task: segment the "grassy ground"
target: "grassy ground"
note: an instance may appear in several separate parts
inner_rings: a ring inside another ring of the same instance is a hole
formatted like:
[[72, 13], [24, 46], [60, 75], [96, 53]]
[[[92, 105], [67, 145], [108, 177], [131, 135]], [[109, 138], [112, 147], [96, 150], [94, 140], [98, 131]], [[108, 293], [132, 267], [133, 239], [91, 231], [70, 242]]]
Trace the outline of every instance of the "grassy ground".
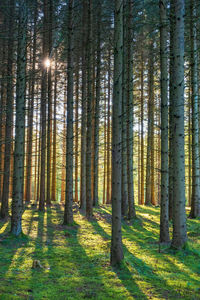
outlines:
[[[8, 236], [10, 223], [0, 223], [0, 299], [54, 299], [132, 299], [200, 299], [200, 220], [188, 220], [189, 251], [173, 253], [161, 247], [161, 254], [158, 250], [159, 222], [159, 208], [137, 207], [138, 219], [132, 224], [123, 223], [123, 239], [125, 260], [120, 269], [113, 269], [109, 264], [111, 225], [111, 214], [109, 206], [96, 209], [93, 222], [89, 222], [76, 210], [74, 225], [70, 227], [62, 226], [63, 207], [56, 205], [43, 214], [28, 207], [23, 216], [23, 225], [25, 236], [18, 239]], [[40, 261], [42, 268], [32, 268], [34, 259]]]

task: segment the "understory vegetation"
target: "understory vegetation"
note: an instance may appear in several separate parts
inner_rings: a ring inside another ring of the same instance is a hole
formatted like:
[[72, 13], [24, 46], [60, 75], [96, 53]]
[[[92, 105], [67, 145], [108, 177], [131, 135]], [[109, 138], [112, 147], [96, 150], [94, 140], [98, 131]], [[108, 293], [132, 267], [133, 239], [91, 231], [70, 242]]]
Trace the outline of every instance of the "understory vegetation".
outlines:
[[[90, 223], [79, 211], [78, 207], [74, 206], [74, 223], [70, 226], [62, 226], [64, 206], [55, 204], [44, 213], [39, 212], [30, 205], [26, 207], [23, 217], [23, 235], [17, 238], [10, 235], [10, 221], [0, 223], [0, 299], [68, 299], [160, 299], [200, 299], [200, 225], [199, 220], [187, 220], [188, 236], [188, 245], [184, 251], [175, 251], [169, 250], [169, 245], [159, 245], [158, 241], [159, 233], [159, 207], [146, 207], [136, 206], [138, 218], [130, 224], [126, 219], [122, 223], [123, 248], [125, 259], [119, 268], [115, 269], [110, 266], [111, 217], [111, 208], [102, 206], [94, 209], [94, 216]], [[39, 263], [34, 266], [35, 262]]]

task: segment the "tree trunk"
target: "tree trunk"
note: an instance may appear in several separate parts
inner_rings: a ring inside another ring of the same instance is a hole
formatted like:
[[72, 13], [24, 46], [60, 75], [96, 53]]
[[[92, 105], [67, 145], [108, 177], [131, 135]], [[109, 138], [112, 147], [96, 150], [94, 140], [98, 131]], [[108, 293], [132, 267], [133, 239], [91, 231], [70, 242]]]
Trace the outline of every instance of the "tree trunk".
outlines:
[[121, 228], [121, 181], [122, 163], [121, 159], [122, 147], [121, 143], [122, 141], [121, 133], [122, 129], [122, 122], [121, 118], [122, 110], [122, 81], [123, 59], [123, 0], [115, 0], [115, 7], [114, 30], [114, 79], [113, 102], [113, 106], [112, 141], [112, 227], [111, 250], [111, 264], [114, 265], [118, 264], [122, 261], [123, 257], [122, 243]]
[[167, 60], [168, 62], [167, 39], [168, 35], [167, 26], [168, 25], [167, 20], [167, 2], [164, 0], [160, 0], [160, 51], [161, 78], [161, 198], [160, 221], [160, 242], [170, 242], [169, 231], [169, 217], [168, 210], [169, 206], [168, 199], [168, 65]]
[[86, 24], [87, 16], [87, 4], [85, 0], [82, 1], [83, 5], [83, 9], [82, 30], [82, 108], [81, 129], [81, 177], [80, 198], [80, 207], [83, 213], [85, 213], [86, 209], [86, 136], [87, 130], [86, 132], [87, 126], [86, 128], [87, 122], [87, 109], [86, 82], [87, 82], [86, 78], [87, 74], [86, 69], [86, 54], [87, 34], [86, 36], [87, 30], [87, 22]]
[[12, 132], [13, 112], [13, 65], [14, 43], [14, 37], [13, 39], [14, 31], [14, 24], [13, 20], [15, 11], [15, 0], [9, 0], [9, 13], [8, 36], [8, 53], [7, 76], [7, 91], [6, 114], [6, 121], [5, 144], [4, 167], [3, 189], [2, 196], [2, 202], [0, 215], [2, 219], [7, 218], [9, 214], [8, 202], [9, 194], [10, 169], [11, 161]]
[[185, 164], [184, 141], [184, 17], [185, 13], [184, 6], [184, 0], [171, 0], [171, 6], [173, 14], [171, 15], [172, 29], [172, 54], [171, 58], [174, 66], [172, 71], [173, 73], [173, 81], [171, 85], [173, 96], [174, 133], [173, 138], [173, 181], [174, 185], [173, 198], [173, 232], [172, 247], [178, 249], [183, 248], [187, 240], [186, 222], [185, 203]]
[[92, 125], [91, 127], [92, 121], [92, 76], [91, 72], [92, 60], [92, 20], [91, 16], [92, 12], [92, 7], [91, 9], [92, 1], [88, 0], [88, 21], [87, 26], [88, 24], [88, 29], [87, 34], [88, 32], [87, 41], [87, 137], [86, 158], [86, 215], [89, 220], [92, 216], [93, 212], [93, 207], [91, 189], [91, 164], [92, 136]]
[[73, 57], [73, 0], [69, 0], [68, 7], [68, 47], [67, 54], [68, 52], [67, 61], [67, 131], [66, 162], [66, 192], [65, 205], [64, 220], [64, 224], [71, 224], [73, 221], [73, 212], [72, 208], [73, 200], [73, 88], [74, 84], [73, 75], [74, 66]]
[[198, 78], [198, 60], [197, 37], [197, 26], [196, 22], [197, 18], [196, 11], [196, 4], [197, 6], [196, 0], [190, 0], [190, 9], [191, 15], [190, 15], [191, 49], [191, 73], [192, 103], [192, 187], [191, 208], [190, 217], [193, 218], [200, 217], [200, 184], [199, 160], [199, 115], [198, 106], [199, 101]]
[[26, 0], [22, 0], [19, 5], [19, 12], [18, 35], [17, 65], [16, 99], [16, 111], [15, 134], [15, 140], [14, 161], [13, 184], [12, 212], [11, 221], [11, 233], [17, 236], [22, 232], [22, 227], [21, 223], [22, 219], [23, 203], [24, 177], [24, 157], [25, 135], [25, 114], [26, 80], [26, 37], [27, 17], [27, 13]]
[[48, 18], [48, 0], [44, 0], [44, 4], [43, 7], [44, 11], [43, 30], [43, 60], [42, 73], [41, 94], [41, 145], [41, 156], [40, 169], [41, 167], [40, 176], [40, 189], [39, 210], [44, 212], [45, 208], [45, 179], [46, 173], [45, 175], [46, 157], [46, 108], [47, 86], [47, 72], [45, 64], [45, 59], [47, 59], [48, 55], [48, 28], [47, 24]]
[[96, 82], [96, 91], [95, 112], [95, 118], [94, 139], [94, 164], [93, 168], [94, 172], [93, 191], [93, 205], [96, 206], [98, 205], [98, 179], [99, 175], [98, 171], [99, 159], [99, 111], [100, 96], [101, 86], [101, 1], [98, 1], [97, 18], [97, 61]]
[[29, 116], [28, 120], [28, 124], [27, 145], [27, 153], [26, 168], [26, 172], [25, 193], [25, 200], [26, 202], [30, 202], [31, 198], [31, 187], [32, 167], [32, 150], [33, 130], [33, 116], [34, 108], [35, 78], [35, 74], [36, 54], [36, 35], [37, 21], [38, 9], [37, 4], [37, 0], [35, 0], [34, 17], [34, 23], [33, 44], [33, 53], [32, 64], [31, 85], [31, 93], [30, 98], [31, 96], [30, 102], [31, 100], [30, 106], [30, 110], [28, 116]]

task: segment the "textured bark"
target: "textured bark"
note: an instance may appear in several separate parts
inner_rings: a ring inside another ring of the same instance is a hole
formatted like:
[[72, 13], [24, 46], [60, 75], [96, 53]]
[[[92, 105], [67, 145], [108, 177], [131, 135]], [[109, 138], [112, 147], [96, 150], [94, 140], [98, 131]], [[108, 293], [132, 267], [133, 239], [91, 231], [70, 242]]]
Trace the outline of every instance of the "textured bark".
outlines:
[[[55, 49], [55, 59], [54, 82], [54, 92], [53, 115], [53, 148], [52, 167], [52, 174], [51, 193], [51, 199], [52, 201], [56, 201], [56, 158], [57, 140], [57, 122], [56, 118], [57, 112], [57, 49]], [[65, 121], [65, 117], [64, 115], [64, 119]], [[65, 114], [65, 111], [64, 112]], [[64, 154], [65, 156], [65, 153]]]
[[168, 24], [167, 17], [167, 2], [164, 0], [160, 0], [160, 51], [161, 78], [161, 139], [161, 198], [160, 221], [160, 242], [169, 242], [170, 239], [169, 234], [169, 215], [168, 210], [169, 206], [168, 199], [168, 58], [167, 43], [168, 33], [167, 28]]
[[93, 211], [92, 195], [91, 190], [91, 165], [92, 161], [91, 157], [92, 145], [92, 125], [91, 127], [92, 121], [92, 74], [91, 70], [92, 62], [92, 20], [91, 16], [92, 12], [92, 1], [88, 0], [88, 12], [87, 35], [88, 33], [87, 40], [87, 137], [86, 158], [86, 215], [88, 219], [92, 217]]
[[122, 80], [123, 58], [123, 0], [115, 0], [115, 8], [114, 31], [114, 80], [113, 103], [112, 142], [112, 228], [111, 251], [111, 264], [114, 265], [118, 264], [122, 261], [123, 257], [122, 243], [121, 228], [121, 173], [122, 169], [121, 154], [122, 148], [121, 141], [122, 143], [121, 134], [122, 126], [121, 122], [122, 104]]
[[143, 52], [142, 50], [141, 57], [141, 204], [144, 205], [144, 59]]
[[14, 23], [13, 21], [15, 9], [15, 0], [9, 0], [9, 7], [8, 42], [8, 53], [7, 76], [7, 91], [6, 114], [6, 121], [5, 144], [4, 167], [3, 189], [2, 196], [2, 203], [1, 210], [0, 214], [1, 218], [7, 218], [9, 213], [8, 208], [9, 189], [10, 173], [11, 158], [12, 134], [13, 111], [13, 63], [14, 41], [13, 37], [14, 31]]
[[100, 98], [101, 84], [100, 86], [101, 80], [101, 1], [98, 1], [97, 18], [97, 60], [96, 65], [97, 63], [96, 80], [96, 89], [95, 110], [95, 116], [94, 137], [94, 163], [93, 170], [94, 174], [93, 189], [93, 205], [96, 206], [98, 205], [98, 183], [99, 175], [98, 171], [99, 157], [99, 116], [100, 110], [99, 108]]
[[40, 174], [40, 190], [39, 209], [40, 211], [44, 211], [45, 207], [45, 179], [46, 173], [45, 175], [46, 157], [46, 114], [47, 82], [47, 72], [46, 68], [44, 64], [45, 59], [48, 57], [48, 26], [47, 22], [48, 18], [47, 19], [48, 11], [47, 13], [48, 5], [48, 0], [44, 0], [43, 7], [44, 12], [43, 27], [43, 58], [42, 73], [41, 94], [41, 154], [40, 169], [41, 167]]
[[63, 128], [63, 145], [62, 162], [62, 167], [61, 184], [61, 202], [63, 203], [65, 202], [66, 182], [66, 120], [66, 114], [67, 96], [67, 81], [66, 84], [64, 92], [64, 108], [63, 117], [64, 121]]
[[[52, 77], [51, 66], [47, 69], [48, 75], [48, 111], [47, 132], [47, 174], [46, 201], [47, 206], [51, 206], [51, 173], [52, 169], [51, 167], [52, 161], [51, 163], [52, 143]], [[48, 0], [48, 13], [47, 18], [48, 18], [47, 22], [48, 30], [48, 55], [49, 59], [51, 57], [52, 45], [52, 20], [53, 9], [52, 0]]]
[[148, 125], [148, 129], [147, 146], [147, 150], [146, 171], [146, 192], [145, 205], [155, 204], [154, 203], [155, 199], [154, 198], [154, 135], [153, 137], [154, 131], [154, 94], [153, 87], [154, 83], [153, 72], [154, 71], [153, 64], [153, 43], [154, 42], [150, 41], [149, 49], [149, 53], [148, 74]]
[[127, 7], [127, 25], [128, 39], [127, 56], [128, 60], [127, 71], [127, 170], [128, 174], [127, 178], [128, 182], [128, 216], [129, 220], [136, 217], [135, 207], [134, 202], [134, 192], [133, 188], [134, 184], [133, 179], [133, 21], [132, 23], [133, 17], [133, 12], [132, 1], [128, 0]]
[[78, 202], [78, 173], [79, 155], [78, 151], [79, 147], [79, 140], [78, 136], [79, 132], [78, 127], [79, 129], [79, 114], [78, 110], [79, 102], [79, 83], [80, 79], [79, 72], [79, 59], [77, 60], [76, 77], [76, 94], [75, 111], [75, 202]]
[[103, 163], [104, 161], [103, 166], [104, 164], [103, 169], [103, 204], [105, 204], [106, 196], [106, 171], [107, 165], [106, 156], [106, 152], [107, 144], [106, 146], [107, 138], [107, 132], [106, 115], [107, 103], [106, 103], [107, 101], [106, 96], [106, 92], [105, 81], [104, 84], [104, 147], [103, 154], [104, 156]]
[[174, 134], [173, 137], [173, 184], [174, 182], [173, 191], [173, 232], [172, 247], [180, 249], [184, 246], [187, 240], [186, 222], [185, 203], [185, 164], [184, 141], [184, 13], [185, 15], [184, 6], [184, 0], [171, 0], [171, 7], [173, 12], [175, 12], [171, 15], [172, 27], [172, 54], [171, 58], [174, 66], [173, 70], [173, 82], [171, 83], [171, 87], [173, 95]]
[[22, 227], [21, 223], [22, 219], [23, 203], [24, 177], [24, 156], [25, 134], [25, 114], [26, 80], [26, 36], [27, 14], [26, 0], [21, 0], [19, 7], [19, 12], [18, 35], [17, 65], [16, 99], [16, 111], [15, 134], [15, 140], [14, 161], [13, 184], [12, 212], [11, 221], [11, 233], [17, 236], [22, 232]]
[[27, 153], [26, 168], [26, 172], [25, 193], [25, 200], [26, 202], [30, 202], [31, 198], [31, 187], [32, 167], [32, 154], [33, 134], [33, 116], [34, 108], [35, 78], [35, 74], [36, 54], [36, 32], [38, 9], [37, 4], [37, 0], [35, 0], [34, 17], [34, 23], [33, 44], [33, 49], [32, 68], [31, 81], [30, 110], [28, 114], [28, 123], [27, 144]]
[[[169, 193], [168, 191], [169, 197], [169, 220], [172, 220], [173, 214], [173, 199], [174, 195], [173, 190], [174, 185], [173, 184], [173, 144], [174, 124], [173, 103], [173, 88], [172, 88], [174, 72], [174, 64], [172, 59], [170, 59], [169, 74], [170, 72], [170, 78], [169, 99]], [[174, 6], [170, 4], [170, 58], [173, 56], [173, 40], [172, 42], [173, 36], [173, 26]]]
[[66, 144], [67, 142], [66, 149], [66, 190], [65, 207], [64, 216], [64, 224], [71, 224], [73, 221], [73, 212], [72, 208], [73, 200], [73, 100], [74, 102], [73, 95], [73, 88], [74, 84], [73, 75], [74, 66], [73, 57], [73, 0], [69, 0], [68, 7], [68, 47], [67, 54], [68, 52], [67, 59], [67, 137]]
[[128, 106], [127, 108], [128, 98], [127, 100], [128, 92], [127, 94], [128, 86], [128, 63], [129, 65], [128, 56], [128, 30], [127, 26], [128, 22], [127, 3], [127, 1], [123, 1], [123, 55], [123, 72], [122, 77], [123, 75], [123, 79], [122, 106], [122, 184], [121, 190], [122, 196], [121, 202], [122, 208], [122, 216], [125, 216], [124, 217], [128, 215], [128, 188], [127, 175], [128, 177], [127, 170], [127, 138], [128, 140], [127, 133], [127, 126], [128, 122], [127, 118], [128, 110], [127, 112]]
[[111, 105], [110, 101], [111, 95], [110, 96], [111, 90], [110, 84], [111, 76], [111, 52], [109, 48], [108, 59], [108, 110], [108, 114], [107, 119], [108, 117], [107, 134], [107, 187], [106, 200], [106, 204], [110, 204], [111, 202], [111, 191], [110, 187], [111, 183], [111, 170], [110, 161], [111, 155], [110, 151], [111, 147], [111, 141], [110, 135], [111, 137], [110, 130], [111, 125], [110, 118], [110, 111]]
[[199, 100], [198, 81], [198, 60], [197, 37], [197, 26], [196, 22], [197, 18], [196, 11], [196, 4], [197, 6], [196, 0], [190, 0], [190, 17], [191, 49], [191, 56], [190, 60], [191, 68], [191, 74], [192, 106], [192, 187], [191, 208], [190, 217], [193, 218], [200, 217], [200, 181], [199, 162], [200, 164], [199, 157], [199, 113], [198, 104]]
[[[4, 165], [5, 143], [5, 128], [6, 114], [5, 116], [6, 108], [6, 83], [7, 69], [6, 71], [7, 65], [7, 48], [8, 46], [5, 38], [5, 34], [2, 35], [1, 46], [2, 44], [1, 55], [2, 58], [1, 63], [1, 81], [0, 102], [0, 201], [1, 203], [2, 195], [3, 183]], [[7, 20], [5, 17], [2, 29], [5, 31], [8, 24]]]
[[85, 0], [82, 0], [83, 4], [82, 35], [82, 97], [81, 101], [82, 101], [81, 105], [82, 110], [81, 125], [81, 177], [80, 198], [80, 206], [81, 210], [85, 213], [86, 209], [86, 139], [87, 111], [87, 107], [86, 88], [86, 84], [87, 80], [86, 75], [87, 75], [86, 68], [86, 57], [87, 29], [86, 25], [87, 13], [87, 4]]

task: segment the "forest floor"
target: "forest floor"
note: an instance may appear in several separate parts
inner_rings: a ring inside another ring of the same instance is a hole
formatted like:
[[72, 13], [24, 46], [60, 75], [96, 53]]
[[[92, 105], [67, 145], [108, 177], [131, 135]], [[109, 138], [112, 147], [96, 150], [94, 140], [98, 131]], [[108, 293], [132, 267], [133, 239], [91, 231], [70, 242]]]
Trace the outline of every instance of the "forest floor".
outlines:
[[[0, 300], [15, 299], [48, 299], [59, 300], [100, 299], [186, 299], [191, 300], [200, 298], [200, 220], [188, 220], [188, 226], [189, 248], [183, 252], [173, 252], [162, 246], [160, 253], [158, 244], [159, 230], [159, 208], [147, 207], [137, 207], [137, 220], [130, 224], [124, 221], [122, 230], [123, 238], [124, 261], [119, 269], [112, 268], [109, 263], [110, 255], [111, 225], [111, 208], [102, 206], [94, 211], [94, 219], [90, 222], [75, 209], [74, 226], [62, 226], [63, 207], [57, 204], [50, 208], [44, 213], [40, 213], [29, 205], [23, 216], [23, 224], [24, 236], [18, 239], [12, 237], [8, 234], [10, 226], [10, 222], [0, 223]], [[32, 268], [35, 261], [39, 261], [40, 267]]]

